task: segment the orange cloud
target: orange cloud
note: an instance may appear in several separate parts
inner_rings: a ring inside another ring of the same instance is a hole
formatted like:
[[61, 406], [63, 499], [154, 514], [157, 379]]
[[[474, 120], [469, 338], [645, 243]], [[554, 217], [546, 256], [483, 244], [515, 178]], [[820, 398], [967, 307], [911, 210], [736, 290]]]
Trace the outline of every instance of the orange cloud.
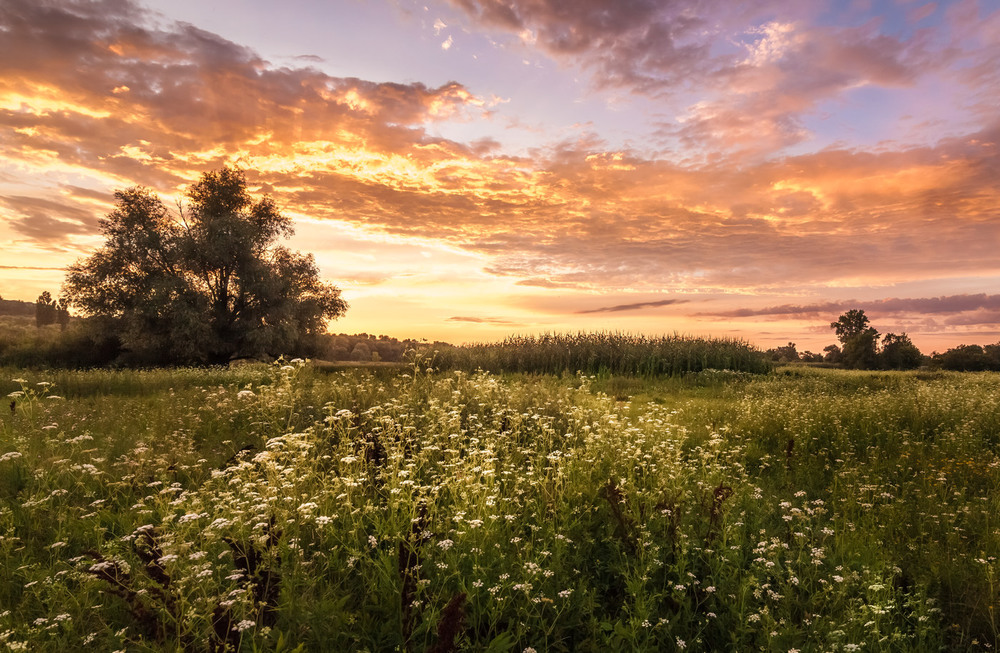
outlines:
[[[186, 24], [148, 24], [135, 4], [119, 1], [51, 4], [10, 0], [0, 10], [0, 24], [11, 55], [0, 75], [0, 142], [7, 165], [43, 172], [57, 167], [122, 186], [138, 183], [174, 192], [201, 172], [230, 162], [248, 167], [252, 180], [296, 214], [393, 236], [432, 240], [473, 255], [480, 269], [522, 288], [614, 292], [622, 301], [566, 302], [565, 313], [607, 313], [668, 305], [656, 294], [818, 292], [826, 288], [1000, 273], [995, 244], [1000, 241], [998, 122], [928, 145], [874, 149], [831, 147], [814, 153], [776, 157], [773, 151], [804, 139], [801, 115], [854, 83], [907, 86], [933, 48], [924, 42], [906, 43], [861, 28], [833, 33], [808, 30], [797, 23], [767, 23], [745, 49], [707, 58], [706, 20], [660, 3], [582, 3], [571, 10], [546, 2], [459, 2], [468, 15], [516, 33], [532, 32], [525, 45], [586, 58], [604, 81], [660, 89], [670, 79], [704, 75], [710, 87], [738, 89], [728, 102], [716, 95], [693, 108], [673, 136], [707, 150], [723, 144], [747, 157], [710, 157], [688, 164], [625, 146], [608, 147], [596, 136], [545, 144], [517, 156], [505, 153], [495, 140], [461, 142], [431, 135], [434, 123], [492, 120], [491, 107], [458, 81], [434, 87], [329, 76], [313, 68], [275, 68], [248, 49]], [[58, 193], [0, 192], [0, 220], [24, 243], [51, 249], [97, 232], [97, 217], [110, 208], [108, 195], [66, 184]], [[357, 276], [357, 284], [382, 287], [388, 277], [370, 270]], [[973, 57], [968, 73], [993, 84], [992, 72]], [[990, 34], [960, 15], [953, 20], [985, 39]], [[497, 325], [500, 318], [455, 317]], [[0, 177], [9, 189], [18, 180]]]

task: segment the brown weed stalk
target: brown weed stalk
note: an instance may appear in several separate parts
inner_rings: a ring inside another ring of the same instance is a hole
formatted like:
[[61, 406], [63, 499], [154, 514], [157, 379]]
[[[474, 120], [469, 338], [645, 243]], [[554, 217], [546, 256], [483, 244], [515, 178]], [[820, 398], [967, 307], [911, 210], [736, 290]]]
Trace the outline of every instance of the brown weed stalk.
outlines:
[[615, 522], [615, 535], [628, 549], [631, 553], [635, 553], [637, 549], [637, 541], [634, 533], [635, 529], [632, 519], [623, 511], [622, 506], [627, 506], [627, 499], [624, 493], [613, 479], [609, 479], [599, 493], [608, 503]]
[[732, 488], [721, 482], [713, 491], [712, 501], [709, 511], [709, 525], [705, 540], [707, 545], [714, 539], [721, 521], [721, 514], [723, 503], [734, 493]]
[[426, 527], [426, 504], [420, 503], [418, 518], [411, 524], [411, 531], [407, 538], [400, 541], [398, 548], [398, 569], [402, 582], [400, 596], [402, 619], [402, 633], [406, 649], [410, 650], [412, 635], [415, 623], [415, 617], [413, 609], [417, 586], [417, 571], [421, 563], [419, 554], [421, 546], [425, 539], [424, 534]]
[[464, 605], [466, 601], [466, 593], [455, 594], [443, 610], [437, 626], [437, 641], [435, 645], [428, 649], [428, 653], [452, 653], [458, 650], [455, 641], [461, 633], [464, 621]]

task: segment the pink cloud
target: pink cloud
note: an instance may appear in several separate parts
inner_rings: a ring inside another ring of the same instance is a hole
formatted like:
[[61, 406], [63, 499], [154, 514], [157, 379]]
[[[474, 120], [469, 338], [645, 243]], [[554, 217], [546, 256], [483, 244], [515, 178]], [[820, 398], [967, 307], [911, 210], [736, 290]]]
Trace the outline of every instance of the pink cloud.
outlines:
[[[614, 152], [596, 135], [540, 147], [522, 156], [506, 156], [493, 141], [464, 143], [428, 135], [426, 123], [482, 111], [481, 102], [457, 81], [436, 87], [332, 77], [311, 68], [274, 68], [247, 49], [186, 25], [149, 26], [130, 3], [64, 3], [56, 7], [12, 0], [0, 9], [0, 22], [16, 53], [0, 76], [0, 94], [21, 94], [26, 106], [0, 109], [4, 156], [30, 164], [53, 154], [61, 163], [172, 191], [204, 170], [237, 160], [250, 168], [251, 178], [293, 210], [320, 219], [335, 219], [393, 235], [436, 239], [483, 257], [483, 268], [527, 286], [682, 291], [695, 287], [734, 291], [798, 285], [851, 284], [981, 273], [998, 269], [995, 245], [1000, 239], [1000, 193], [996, 185], [1000, 124], [929, 146], [867, 151], [837, 148], [791, 157], [715, 158], [699, 165], [683, 165], [624, 148]], [[801, 138], [798, 115], [858, 79], [904, 86], [930, 47], [884, 37], [865, 27], [845, 31], [844, 43], [821, 30], [800, 41], [787, 29], [754, 66], [723, 56], [709, 61], [718, 79], [763, 79], [733, 104], [708, 104], [684, 126], [683, 138], [778, 148]], [[629, 66], [647, 65], [633, 31], [671, 26], [696, 41], [707, 23], [678, 4], [661, 15], [662, 3], [621, 3], [602, 13], [596, 4], [582, 4], [576, 13], [544, 3], [462, 5], [490, 24], [540, 29], [539, 42], [554, 50], [587, 54], [602, 43], [634, 50]], [[13, 228], [30, 240], [47, 246], [68, 236], [96, 233], [93, 198], [66, 194], [55, 207], [39, 208], [14, 195], [6, 201]], [[736, 106], [748, 116], [722, 110]]]

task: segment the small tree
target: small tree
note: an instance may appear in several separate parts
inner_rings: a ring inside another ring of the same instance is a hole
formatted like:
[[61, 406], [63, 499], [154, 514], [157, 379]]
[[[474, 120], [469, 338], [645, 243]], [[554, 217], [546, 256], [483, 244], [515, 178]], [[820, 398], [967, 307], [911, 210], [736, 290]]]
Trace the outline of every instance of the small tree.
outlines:
[[824, 361], [824, 357], [823, 354], [816, 353], [806, 350], [800, 354], [800, 360], [805, 362], [816, 363], [820, 363]]
[[837, 364], [841, 363], [843, 358], [841, 349], [836, 345], [831, 344], [824, 348], [824, 354], [823, 359], [825, 363]]
[[189, 206], [175, 218], [155, 194], [141, 186], [115, 192], [116, 207], [100, 224], [106, 243], [96, 253], [70, 267], [63, 295], [86, 314], [96, 316], [118, 333], [124, 346], [145, 362], [198, 362], [221, 363], [233, 358], [293, 352], [324, 328], [326, 320], [341, 316], [348, 308], [337, 288], [322, 281], [312, 256], [292, 252], [276, 243], [293, 232], [290, 220], [279, 213], [272, 198], [251, 198], [243, 171], [225, 168], [204, 174], [188, 191]]
[[372, 355], [371, 350], [366, 342], [358, 342], [354, 347], [350, 355], [350, 359], [353, 361], [372, 361]]
[[984, 346], [984, 351], [987, 361], [988, 369], [995, 371], [1000, 371], [1000, 343], [999, 343]]
[[45, 290], [37, 299], [35, 305], [35, 315], [36, 327], [40, 328], [55, 323], [57, 319], [57, 306], [50, 293]]
[[842, 361], [847, 367], [859, 369], [873, 369], [877, 364], [877, 348], [879, 335], [877, 331], [869, 325], [869, 321], [863, 310], [851, 309], [830, 325], [834, 330], [843, 347], [842, 352]]
[[60, 299], [56, 305], [56, 322], [60, 325], [60, 329], [65, 332], [70, 320], [69, 308], [65, 299]]
[[790, 342], [785, 346], [776, 348], [778, 356], [778, 360], [784, 362], [799, 361], [799, 355], [797, 351], [795, 343]]
[[905, 333], [899, 335], [888, 333], [884, 337], [879, 358], [882, 367], [888, 369], [906, 370], [918, 368], [922, 361], [922, 354]]

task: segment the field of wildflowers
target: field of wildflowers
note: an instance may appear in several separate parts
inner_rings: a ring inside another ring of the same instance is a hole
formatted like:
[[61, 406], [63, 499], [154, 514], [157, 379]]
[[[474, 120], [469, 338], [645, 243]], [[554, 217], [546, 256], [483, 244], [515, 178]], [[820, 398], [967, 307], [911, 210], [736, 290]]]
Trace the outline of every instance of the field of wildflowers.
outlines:
[[0, 607], [0, 645], [14, 651], [619, 651], [886, 651], [993, 650], [998, 644], [1000, 600], [1000, 378], [990, 374], [849, 372], [784, 368], [765, 376], [713, 371], [662, 380], [579, 375], [499, 376], [486, 373], [368, 370], [322, 373], [298, 363], [223, 370], [36, 372], [0, 369]]

